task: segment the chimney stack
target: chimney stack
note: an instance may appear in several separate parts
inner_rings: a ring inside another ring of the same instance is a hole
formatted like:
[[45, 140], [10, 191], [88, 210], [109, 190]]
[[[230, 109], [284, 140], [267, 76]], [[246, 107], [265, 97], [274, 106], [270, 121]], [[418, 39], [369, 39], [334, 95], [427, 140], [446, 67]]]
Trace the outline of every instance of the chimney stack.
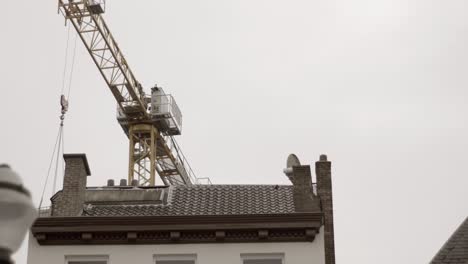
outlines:
[[296, 212], [313, 212], [320, 211], [319, 201], [313, 192], [311, 173], [310, 165], [301, 165], [296, 155], [290, 154], [287, 160], [287, 168], [283, 171], [293, 184], [293, 199]]
[[333, 212], [332, 190], [331, 169], [331, 162], [327, 160], [327, 155], [321, 155], [320, 160], [315, 163], [316, 168], [317, 188], [317, 193], [320, 198], [322, 206], [322, 210], [324, 214], [324, 225], [325, 259], [325, 264], [335, 264], [335, 256], [334, 235]]
[[85, 154], [64, 154], [63, 156], [66, 163], [62, 191], [52, 197], [52, 216], [77, 216], [81, 213], [85, 199], [85, 195], [87, 178], [90, 174], [90, 171], [86, 156]]
[[307, 212], [320, 211], [319, 203], [317, 198], [313, 192], [311, 174], [310, 165], [293, 166], [292, 169], [293, 193], [293, 197], [295, 209], [296, 212]]

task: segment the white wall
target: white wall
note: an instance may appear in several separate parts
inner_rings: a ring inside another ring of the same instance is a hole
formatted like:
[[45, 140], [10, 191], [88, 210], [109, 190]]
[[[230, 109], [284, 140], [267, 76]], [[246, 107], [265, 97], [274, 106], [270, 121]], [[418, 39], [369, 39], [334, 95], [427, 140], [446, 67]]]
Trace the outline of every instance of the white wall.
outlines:
[[322, 229], [313, 242], [264, 243], [235, 243], [213, 244], [141, 245], [90, 245], [68, 246], [40, 246], [32, 235], [30, 235], [29, 243], [28, 264], [65, 264], [65, 255], [109, 255], [109, 264], [152, 264], [154, 254], [197, 254], [197, 264], [241, 264], [240, 254], [249, 253], [285, 253], [285, 264], [325, 264], [324, 255], [323, 232]]

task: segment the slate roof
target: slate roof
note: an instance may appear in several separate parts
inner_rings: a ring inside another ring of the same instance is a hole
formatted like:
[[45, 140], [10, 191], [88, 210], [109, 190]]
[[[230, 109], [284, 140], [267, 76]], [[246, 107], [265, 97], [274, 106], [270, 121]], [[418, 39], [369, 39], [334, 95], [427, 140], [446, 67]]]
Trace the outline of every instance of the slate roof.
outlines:
[[287, 185], [196, 185], [192, 186], [173, 186], [168, 189], [169, 195], [166, 203], [162, 204], [89, 204], [83, 212], [83, 216], [167, 216], [221, 215], [236, 215], [259, 214], [283, 214], [294, 213], [293, 190], [293, 186]]
[[431, 264], [468, 264], [468, 216], [460, 226], [452, 235], [439, 251], [436, 256], [432, 259]]

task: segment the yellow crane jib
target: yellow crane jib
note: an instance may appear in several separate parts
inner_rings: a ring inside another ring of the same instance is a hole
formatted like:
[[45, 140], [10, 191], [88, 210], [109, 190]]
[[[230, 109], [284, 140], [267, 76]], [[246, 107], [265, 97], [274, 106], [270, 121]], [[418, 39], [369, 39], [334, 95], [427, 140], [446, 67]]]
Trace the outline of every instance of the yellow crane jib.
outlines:
[[151, 94], [147, 95], [131, 70], [121, 50], [117, 44], [104, 20], [102, 15], [105, 11], [105, 0], [58, 0], [59, 12], [63, 14], [66, 20], [72, 24], [117, 102], [117, 120], [126, 134], [129, 138], [129, 160], [128, 177], [129, 183], [136, 179], [139, 185], [148, 186], [156, 185], [155, 177], [157, 173], [165, 185], [189, 185], [198, 183], [197, 179], [173, 136], [181, 134], [182, 115], [174, 99], [170, 94], [166, 94], [161, 88], [156, 86], [151, 89]]

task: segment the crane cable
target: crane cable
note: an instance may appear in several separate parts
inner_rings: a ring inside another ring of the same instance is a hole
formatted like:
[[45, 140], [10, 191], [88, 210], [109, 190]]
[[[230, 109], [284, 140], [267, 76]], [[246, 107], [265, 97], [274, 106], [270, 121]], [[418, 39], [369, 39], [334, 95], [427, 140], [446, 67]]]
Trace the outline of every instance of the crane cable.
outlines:
[[[52, 191], [52, 196], [56, 191], [56, 186], [60, 156], [60, 151], [63, 155], [65, 149], [64, 140], [64, 123], [65, 115], [68, 110], [69, 102], [71, 91], [75, 61], [76, 49], [77, 36], [75, 36], [71, 66], [68, 82], [68, 87], [67, 96], [64, 95], [66, 84], [66, 75], [67, 71], [69, 47], [70, 33], [70, 26], [68, 26], [68, 30], [66, 43], [65, 56], [64, 68], [62, 78], [62, 83], [60, 101], [61, 108], [60, 123], [52, 154], [43, 188], [39, 205], [39, 211], [42, 205], [45, 192], [51, 171], [53, 162], [55, 158], [55, 168]], [[62, 163], [62, 172], [64, 172], [64, 163]]]

